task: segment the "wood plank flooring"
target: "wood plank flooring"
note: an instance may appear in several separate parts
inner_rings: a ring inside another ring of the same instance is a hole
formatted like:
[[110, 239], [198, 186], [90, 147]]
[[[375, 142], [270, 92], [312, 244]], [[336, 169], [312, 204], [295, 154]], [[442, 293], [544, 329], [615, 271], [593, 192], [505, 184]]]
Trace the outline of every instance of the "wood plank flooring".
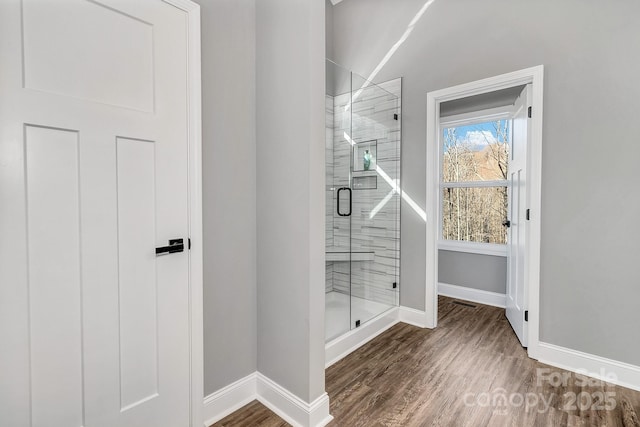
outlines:
[[[330, 412], [335, 418], [328, 426], [365, 426], [369, 427], [400, 426], [577, 426], [640, 427], [640, 392], [587, 378], [531, 360], [519, 343], [505, 317], [503, 309], [473, 303], [474, 307], [458, 304], [454, 299], [439, 297], [439, 326], [432, 331], [403, 324], [398, 324], [326, 370], [326, 388], [330, 398]], [[263, 405], [255, 401], [213, 425], [226, 427], [257, 426], [276, 427], [289, 425]]]

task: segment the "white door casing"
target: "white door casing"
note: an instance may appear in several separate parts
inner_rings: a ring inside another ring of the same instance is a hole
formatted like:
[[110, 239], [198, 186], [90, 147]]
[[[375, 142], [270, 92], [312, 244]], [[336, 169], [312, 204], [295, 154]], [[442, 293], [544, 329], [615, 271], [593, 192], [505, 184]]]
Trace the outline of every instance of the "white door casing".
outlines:
[[201, 369], [191, 351], [193, 340], [194, 287], [202, 286], [189, 251], [156, 257], [155, 247], [168, 245], [168, 239], [183, 238], [186, 247], [189, 234], [201, 232], [193, 206], [199, 206], [199, 165], [194, 165], [194, 143], [199, 143], [192, 116], [194, 112], [188, 61], [192, 19], [180, 8], [159, 0], [66, 0], [62, 2], [39, 0], [13, 0], [0, 3], [0, 236], [0, 372], [0, 426], [165, 426], [190, 425], [195, 398], [192, 375]]
[[425, 304], [424, 324], [431, 328], [436, 327], [438, 314], [437, 306], [438, 258], [438, 230], [439, 182], [437, 174], [438, 168], [438, 142], [440, 123], [439, 111], [441, 103], [453, 100], [523, 85], [531, 85], [530, 102], [533, 111], [528, 123], [528, 130], [530, 137], [528, 144], [527, 196], [526, 205], [531, 214], [525, 225], [527, 234], [524, 267], [523, 273], [529, 314], [529, 320], [527, 324], [528, 344], [527, 350], [530, 357], [538, 359], [540, 352], [539, 330], [540, 262], [541, 199], [541, 173], [543, 110], [544, 67], [540, 65], [427, 93], [426, 176], [426, 206], [427, 214], [426, 223]]
[[507, 230], [507, 272], [506, 295], [506, 315], [519, 340], [525, 348], [528, 344], [528, 328], [525, 320], [528, 298], [525, 286], [525, 266], [527, 227], [526, 221], [527, 199], [527, 175], [528, 145], [530, 130], [528, 112], [531, 96], [531, 84], [527, 84], [514, 104], [514, 109], [511, 144], [509, 152], [508, 175], [508, 221], [510, 225]]

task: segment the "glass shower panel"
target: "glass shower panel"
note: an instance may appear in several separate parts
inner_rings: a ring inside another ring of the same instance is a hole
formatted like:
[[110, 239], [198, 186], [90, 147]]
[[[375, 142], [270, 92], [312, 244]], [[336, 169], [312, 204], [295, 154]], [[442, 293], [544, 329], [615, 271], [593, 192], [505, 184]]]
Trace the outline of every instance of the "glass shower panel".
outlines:
[[381, 86], [373, 84], [352, 72], [352, 97], [348, 108], [351, 112], [351, 130], [349, 137], [351, 148], [351, 186], [352, 190], [351, 235], [351, 325], [352, 329], [398, 305], [399, 299], [398, 279], [399, 273], [400, 157], [399, 97], [392, 92], [400, 94], [400, 80], [395, 80]]
[[326, 342], [330, 341], [361, 325], [398, 304], [399, 296], [400, 182], [400, 78], [377, 86], [328, 60], [326, 66], [326, 141], [325, 149], [326, 171], [326, 326]]
[[325, 340], [329, 341], [351, 330], [350, 296], [351, 292], [351, 226], [350, 215], [352, 202], [350, 154], [351, 145], [345, 137], [351, 131], [351, 112], [343, 110], [351, 96], [351, 72], [326, 60], [326, 83], [325, 114], [326, 136], [325, 140], [326, 184], [325, 198], [326, 202], [325, 231], [326, 240], [325, 331]]

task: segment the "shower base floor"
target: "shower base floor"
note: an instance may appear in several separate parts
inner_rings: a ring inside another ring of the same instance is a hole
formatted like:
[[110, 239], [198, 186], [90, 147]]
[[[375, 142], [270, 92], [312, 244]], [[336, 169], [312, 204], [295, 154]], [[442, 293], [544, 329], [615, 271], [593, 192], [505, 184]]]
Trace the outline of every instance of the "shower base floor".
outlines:
[[332, 291], [325, 294], [325, 342], [328, 342], [349, 331], [351, 327], [355, 327], [355, 321], [360, 319], [362, 324], [393, 307], [392, 305], [367, 300], [362, 298], [350, 296], [339, 292]]

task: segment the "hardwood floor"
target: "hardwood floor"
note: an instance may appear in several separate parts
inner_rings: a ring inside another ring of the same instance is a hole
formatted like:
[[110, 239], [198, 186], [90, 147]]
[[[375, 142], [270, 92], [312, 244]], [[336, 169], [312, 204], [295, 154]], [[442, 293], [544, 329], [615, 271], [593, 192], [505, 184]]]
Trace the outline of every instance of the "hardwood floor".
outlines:
[[[640, 427], [640, 392], [587, 378], [531, 360], [520, 345], [505, 317], [503, 309], [475, 304], [471, 307], [457, 303], [451, 298], [439, 297], [439, 326], [432, 331], [403, 324], [398, 324], [326, 370], [326, 387], [334, 420], [328, 426], [518, 426], [577, 426]], [[218, 426], [288, 426], [279, 417], [261, 404], [255, 401], [213, 425]]]

